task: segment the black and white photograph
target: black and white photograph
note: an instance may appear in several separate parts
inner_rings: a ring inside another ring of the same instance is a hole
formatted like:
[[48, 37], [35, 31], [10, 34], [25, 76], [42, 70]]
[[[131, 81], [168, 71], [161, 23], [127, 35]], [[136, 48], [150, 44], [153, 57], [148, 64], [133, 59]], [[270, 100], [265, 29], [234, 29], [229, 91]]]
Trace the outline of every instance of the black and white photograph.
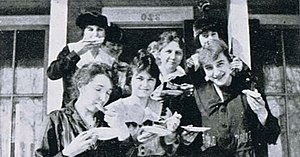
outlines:
[[300, 152], [300, 0], [0, 0], [0, 157], [167, 157], [298, 157]]

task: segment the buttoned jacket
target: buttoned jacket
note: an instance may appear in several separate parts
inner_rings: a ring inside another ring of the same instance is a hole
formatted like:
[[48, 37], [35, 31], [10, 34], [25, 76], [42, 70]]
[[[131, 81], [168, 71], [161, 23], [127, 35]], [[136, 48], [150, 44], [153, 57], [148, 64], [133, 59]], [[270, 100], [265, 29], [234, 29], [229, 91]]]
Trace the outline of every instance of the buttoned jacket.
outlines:
[[267, 156], [267, 143], [275, 144], [280, 131], [278, 120], [271, 113], [266, 103], [266, 108], [268, 112], [268, 116], [265, 125], [262, 125], [259, 121], [256, 114], [251, 109], [246, 99], [246, 95], [242, 94], [241, 89], [237, 83], [240, 81], [234, 80], [231, 86], [222, 90], [224, 99], [223, 102], [217, 93], [212, 82], [205, 83], [197, 87], [194, 94], [199, 112], [201, 113], [202, 125], [211, 128], [211, 130], [202, 134], [203, 140], [202, 151], [211, 147], [218, 147], [219, 150], [224, 150], [233, 156], [244, 156], [242, 155], [251, 156]]

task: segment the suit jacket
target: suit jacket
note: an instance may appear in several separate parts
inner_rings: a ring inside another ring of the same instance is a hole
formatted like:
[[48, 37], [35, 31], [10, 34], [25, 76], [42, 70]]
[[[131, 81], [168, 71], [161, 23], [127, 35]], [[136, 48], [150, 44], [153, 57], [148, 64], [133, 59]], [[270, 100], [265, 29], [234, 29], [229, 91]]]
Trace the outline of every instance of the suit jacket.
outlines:
[[[224, 102], [218, 95], [212, 82], [205, 83], [197, 87], [195, 91], [195, 97], [199, 111], [202, 117], [202, 125], [211, 128], [211, 130], [202, 134], [203, 139], [202, 150], [207, 150], [203, 152], [203, 156], [207, 155], [206, 152], [216, 155], [219, 151], [224, 153], [220, 153], [226, 156], [258, 156], [267, 157], [267, 144], [275, 144], [280, 132], [280, 129], [277, 118], [272, 115], [267, 104], [265, 106], [268, 112], [268, 116], [265, 125], [262, 125], [259, 121], [256, 114], [251, 109], [247, 101], [246, 96], [242, 93], [243, 87], [240, 87], [241, 81], [237, 79], [233, 79], [231, 86], [226, 88], [221, 89], [224, 97]], [[213, 149], [216, 151], [211, 151]]]

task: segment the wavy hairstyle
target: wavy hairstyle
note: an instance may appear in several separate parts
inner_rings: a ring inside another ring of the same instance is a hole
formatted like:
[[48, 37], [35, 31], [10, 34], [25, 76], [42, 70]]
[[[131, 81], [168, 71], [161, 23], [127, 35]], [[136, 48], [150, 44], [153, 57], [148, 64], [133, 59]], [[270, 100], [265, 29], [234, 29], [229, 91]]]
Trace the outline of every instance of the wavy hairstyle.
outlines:
[[230, 63], [232, 60], [232, 56], [229, 54], [228, 47], [224, 41], [219, 39], [212, 39], [200, 48], [196, 50], [196, 53], [200, 54], [198, 58], [201, 65], [202, 65], [212, 60], [216, 60], [220, 54], [221, 53], [223, 53]]
[[131, 80], [133, 73], [134, 72], [141, 73], [139, 72], [145, 71], [150, 74], [150, 76], [156, 79], [156, 83], [155, 87], [156, 87], [160, 84], [159, 77], [160, 72], [157, 64], [156, 64], [154, 56], [150, 53], [144, 49], [140, 49], [137, 54], [133, 59], [132, 63], [130, 64], [130, 68], [127, 79], [127, 83], [129, 83]]
[[158, 42], [159, 48], [159, 53], [161, 53], [160, 51], [171, 42], [174, 41], [178, 43], [180, 48], [183, 50], [183, 58], [180, 64], [180, 66], [185, 67], [186, 54], [186, 50], [184, 42], [180, 36], [179, 36], [177, 32], [173, 31], [167, 31], [163, 32], [160, 36], [160, 38]]
[[73, 92], [70, 96], [74, 99], [78, 98], [78, 97], [80, 94], [78, 89], [83, 86], [86, 85], [93, 80], [96, 75], [101, 74], [107, 76], [111, 81], [111, 72], [109, 69], [108, 65], [101, 63], [102, 64], [94, 63], [90, 63], [83, 65], [81, 68], [76, 71], [72, 78], [72, 84]]
[[180, 47], [180, 48], [184, 49], [184, 44], [181, 38], [178, 34], [177, 32], [173, 31], [166, 31], [162, 33], [159, 37], [158, 43], [159, 45], [159, 50], [163, 49], [167, 44], [173, 41], [175, 41], [179, 43]]

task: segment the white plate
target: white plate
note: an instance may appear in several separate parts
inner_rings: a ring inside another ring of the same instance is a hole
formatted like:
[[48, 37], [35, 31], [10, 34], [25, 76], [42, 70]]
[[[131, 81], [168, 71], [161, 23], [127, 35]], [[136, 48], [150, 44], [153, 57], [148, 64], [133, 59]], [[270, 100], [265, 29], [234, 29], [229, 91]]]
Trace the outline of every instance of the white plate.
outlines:
[[183, 91], [181, 90], [162, 90], [161, 94], [164, 95], [168, 95], [177, 96], [183, 94]]
[[254, 98], [258, 98], [261, 97], [261, 94], [256, 91], [248, 90], [243, 90], [242, 93], [243, 93], [250, 96]]
[[181, 126], [182, 128], [188, 131], [197, 132], [204, 132], [211, 129], [212, 128], [206, 127], [199, 127], [185, 126]]
[[159, 136], [164, 136], [172, 134], [173, 133], [169, 130], [165, 128], [162, 128], [154, 126], [142, 126], [141, 129], [143, 129], [148, 132], [150, 133], [157, 134]]

